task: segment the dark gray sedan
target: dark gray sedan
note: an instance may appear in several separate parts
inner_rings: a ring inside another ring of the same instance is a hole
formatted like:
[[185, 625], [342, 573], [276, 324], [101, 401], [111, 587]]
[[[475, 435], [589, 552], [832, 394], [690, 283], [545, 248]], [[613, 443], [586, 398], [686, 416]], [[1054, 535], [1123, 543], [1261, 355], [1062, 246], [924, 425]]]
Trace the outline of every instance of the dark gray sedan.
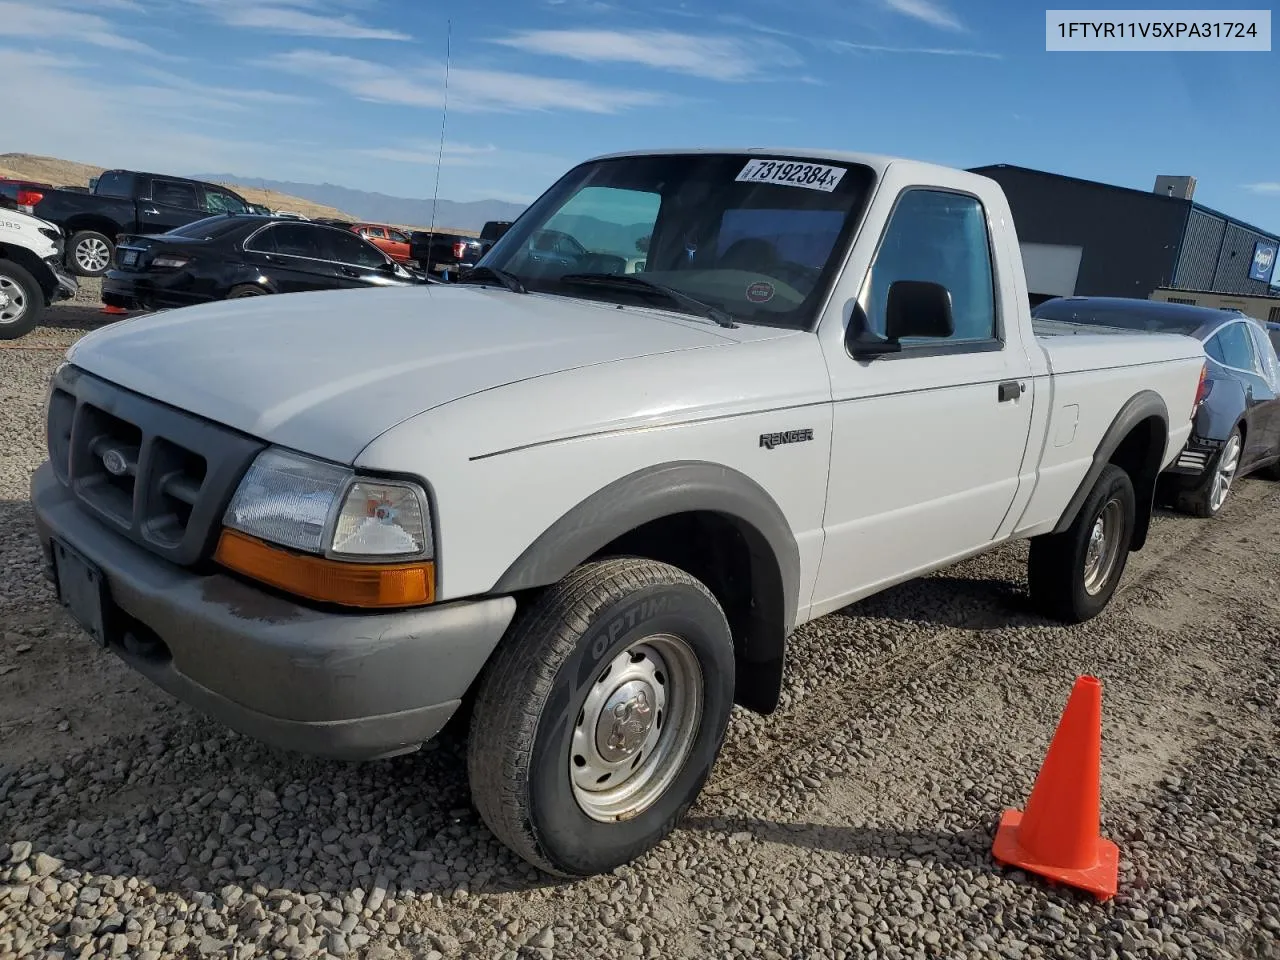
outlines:
[[1162, 478], [1160, 494], [1165, 503], [1198, 516], [1213, 517], [1222, 509], [1235, 479], [1257, 470], [1272, 479], [1280, 479], [1280, 361], [1265, 324], [1238, 311], [1136, 299], [1093, 297], [1065, 297], [1046, 301], [1032, 310], [1036, 319], [1084, 326], [1183, 334], [1199, 339], [1205, 346], [1207, 375], [1200, 389], [1191, 438]]

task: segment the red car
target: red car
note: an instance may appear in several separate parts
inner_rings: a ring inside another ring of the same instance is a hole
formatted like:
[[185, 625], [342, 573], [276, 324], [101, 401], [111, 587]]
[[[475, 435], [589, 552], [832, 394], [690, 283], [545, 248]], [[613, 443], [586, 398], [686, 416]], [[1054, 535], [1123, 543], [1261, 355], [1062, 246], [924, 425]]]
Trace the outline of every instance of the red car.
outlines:
[[399, 230], [386, 225], [362, 223], [352, 225], [351, 229], [376, 246], [398, 263], [411, 264], [409, 238]]

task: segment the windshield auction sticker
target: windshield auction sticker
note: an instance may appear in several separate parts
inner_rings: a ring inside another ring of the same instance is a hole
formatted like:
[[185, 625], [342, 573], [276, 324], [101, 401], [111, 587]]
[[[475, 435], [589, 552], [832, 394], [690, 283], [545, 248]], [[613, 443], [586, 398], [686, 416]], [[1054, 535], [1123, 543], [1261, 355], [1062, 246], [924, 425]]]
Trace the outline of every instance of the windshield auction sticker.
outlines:
[[737, 182], [765, 183], [832, 192], [840, 182], [846, 168], [814, 163], [760, 159], [751, 159], [735, 178]]
[[1271, 52], [1271, 10], [1136, 10], [1115, 9], [1111, 10], [1046, 10], [1046, 51], [1073, 52], [1171, 52]]

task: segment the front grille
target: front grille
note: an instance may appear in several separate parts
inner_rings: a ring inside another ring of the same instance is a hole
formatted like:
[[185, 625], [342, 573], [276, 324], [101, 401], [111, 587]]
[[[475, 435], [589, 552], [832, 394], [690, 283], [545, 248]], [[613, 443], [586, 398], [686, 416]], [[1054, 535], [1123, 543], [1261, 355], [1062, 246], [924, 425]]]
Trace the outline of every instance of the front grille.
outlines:
[[194, 565], [207, 556], [219, 532], [221, 516], [241, 476], [264, 444], [247, 436], [110, 384], [71, 365], [59, 371], [50, 396], [47, 428], [49, 456], [55, 474], [89, 510], [123, 534], [175, 563]]

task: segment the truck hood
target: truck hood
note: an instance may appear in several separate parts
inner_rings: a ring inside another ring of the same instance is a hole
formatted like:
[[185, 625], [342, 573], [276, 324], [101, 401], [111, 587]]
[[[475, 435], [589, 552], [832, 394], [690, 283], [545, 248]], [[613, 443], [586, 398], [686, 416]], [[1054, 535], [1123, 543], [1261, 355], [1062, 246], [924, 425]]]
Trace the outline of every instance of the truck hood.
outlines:
[[81, 339], [67, 354], [70, 362], [108, 381], [259, 438], [328, 459], [350, 464], [371, 440], [403, 420], [474, 393], [575, 368], [664, 353], [729, 344], [734, 332], [695, 318], [537, 294], [521, 295], [469, 286], [428, 286], [292, 294], [218, 302], [139, 317], [105, 327]]

